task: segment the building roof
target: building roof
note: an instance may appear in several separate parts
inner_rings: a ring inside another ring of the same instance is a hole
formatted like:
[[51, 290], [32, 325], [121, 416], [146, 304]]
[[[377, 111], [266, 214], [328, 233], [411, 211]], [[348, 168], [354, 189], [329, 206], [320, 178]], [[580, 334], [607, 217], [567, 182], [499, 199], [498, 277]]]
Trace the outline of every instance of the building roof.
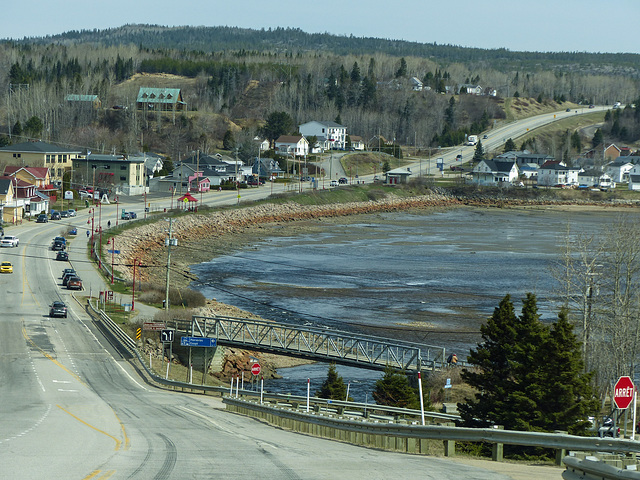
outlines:
[[20, 170], [24, 170], [31, 174], [34, 178], [41, 179], [45, 179], [49, 169], [46, 167], [25, 167], [9, 165], [5, 167], [4, 174], [6, 176], [12, 176], [16, 174]]
[[0, 195], [5, 195], [8, 193], [12, 183], [10, 178], [0, 178]]
[[180, 88], [164, 88], [140, 87], [137, 99], [137, 102], [141, 103], [143, 102], [165, 104], [184, 103], [181, 99]]
[[276, 143], [285, 143], [296, 144], [302, 139], [306, 137], [301, 136], [291, 136], [281, 135], [276, 141]]
[[128, 157], [124, 155], [95, 154], [88, 154], [86, 159], [82, 158], [77, 160], [92, 162], [90, 161], [101, 162], [110, 162], [117, 163], [115, 162], [132, 163], [144, 163], [144, 157]]
[[82, 154], [82, 149], [71, 149], [36, 140], [35, 142], [25, 142], [4, 147], [0, 147], [0, 151], [22, 153], [30, 152], [37, 153], [67, 154], [72, 153]]
[[490, 168], [492, 172], [498, 172], [509, 173], [515, 164], [515, 161], [506, 160], [495, 159], [491, 160], [484, 160], [484, 163]]
[[332, 121], [311, 121], [303, 124], [301, 125], [305, 125], [308, 123], [318, 123], [327, 127], [332, 128], [346, 128], [346, 127], [336, 122]]

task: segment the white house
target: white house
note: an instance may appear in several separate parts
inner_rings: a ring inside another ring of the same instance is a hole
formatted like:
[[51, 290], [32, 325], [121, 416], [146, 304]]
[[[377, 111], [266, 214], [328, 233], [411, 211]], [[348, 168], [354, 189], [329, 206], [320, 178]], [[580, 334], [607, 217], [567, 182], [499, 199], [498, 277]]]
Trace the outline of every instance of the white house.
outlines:
[[496, 186], [509, 186], [518, 179], [518, 169], [515, 162], [507, 160], [503, 161], [497, 160], [481, 160], [473, 169], [472, 174], [473, 182], [479, 185]]
[[275, 143], [275, 148], [278, 154], [286, 156], [307, 156], [309, 153], [309, 144], [307, 140], [304, 136], [287, 136], [283, 135], [278, 138]]
[[324, 149], [338, 149], [343, 150], [346, 146], [346, 141], [347, 129], [346, 127], [335, 122], [327, 121], [312, 121], [299, 125], [299, 131], [304, 137], [316, 136]]
[[612, 180], [616, 183], [625, 183], [629, 181], [629, 173], [632, 169], [634, 167], [633, 163], [628, 162], [624, 157], [620, 157], [613, 161], [608, 163], [604, 168], [605, 173], [611, 176]]
[[417, 91], [422, 91], [423, 89], [423, 82], [418, 79], [418, 78], [414, 76], [410, 80], [412, 86], [412, 90]]
[[543, 186], [566, 185], [579, 185], [578, 176], [581, 169], [580, 168], [568, 167], [564, 162], [558, 161], [548, 161], [539, 167], [537, 180], [539, 185]]
[[475, 95], [482, 95], [483, 93], [483, 88], [479, 85], [466, 84], [462, 84], [459, 89], [460, 93], [463, 93]]
[[352, 148], [357, 151], [361, 151], [365, 150], [365, 143], [362, 137], [354, 135], [350, 135], [351, 147]]
[[640, 164], [635, 164], [628, 174], [629, 180], [628, 186], [629, 190], [640, 190]]

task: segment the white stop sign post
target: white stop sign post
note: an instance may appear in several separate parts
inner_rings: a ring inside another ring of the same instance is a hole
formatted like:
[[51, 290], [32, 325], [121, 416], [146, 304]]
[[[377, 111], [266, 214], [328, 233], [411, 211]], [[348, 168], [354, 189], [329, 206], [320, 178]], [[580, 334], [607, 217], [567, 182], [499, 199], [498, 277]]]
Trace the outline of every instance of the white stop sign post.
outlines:
[[613, 401], [617, 408], [621, 410], [626, 410], [631, 404], [633, 401], [633, 422], [631, 439], [635, 440], [636, 418], [636, 390], [632, 379], [628, 376], [621, 376], [616, 383], [614, 387]]

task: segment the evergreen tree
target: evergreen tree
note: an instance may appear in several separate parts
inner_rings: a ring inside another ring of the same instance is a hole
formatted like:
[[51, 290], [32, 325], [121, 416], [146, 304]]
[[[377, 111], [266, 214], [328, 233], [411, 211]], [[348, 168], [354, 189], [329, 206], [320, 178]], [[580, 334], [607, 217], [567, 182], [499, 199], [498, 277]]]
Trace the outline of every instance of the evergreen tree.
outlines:
[[226, 150], [232, 150], [236, 147], [236, 142], [232, 131], [231, 130], [227, 130], [224, 135], [223, 138], [223, 149]]
[[582, 151], [582, 144], [580, 136], [578, 132], [579, 131], [574, 131], [571, 137], [571, 145], [574, 150], [579, 153]]
[[400, 64], [398, 69], [395, 74], [395, 77], [398, 78], [403, 77], [407, 75], [407, 65], [406, 61], [404, 57], [403, 56], [400, 60]]
[[512, 139], [513, 138], [509, 138], [505, 143], [504, 148], [504, 152], [506, 153], [510, 151], [516, 151], [517, 147], [515, 143]]
[[483, 146], [482, 147], [482, 142], [479, 140], [476, 146], [473, 157], [472, 161], [475, 162], [479, 162], [485, 159], [485, 154]]
[[316, 397], [344, 401], [346, 400], [347, 388], [343, 379], [337, 372], [335, 363], [330, 363], [327, 376], [319, 391], [318, 389], [315, 394]]
[[407, 376], [405, 374], [394, 371], [391, 367], [387, 367], [383, 377], [376, 382], [374, 391], [372, 392], [373, 397], [377, 404], [405, 408], [411, 408], [415, 409], [420, 407], [418, 392], [410, 386]]
[[551, 332], [543, 349], [546, 354], [543, 370], [546, 389], [539, 401], [542, 421], [541, 429], [546, 431], [567, 430], [574, 435], [584, 433], [589, 424], [587, 417], [594, 414], [598, 408], [597, 400], [593, 395], [591, 380], [593, 373], [584, 373], [584, 362], [581, 344], [573, 331], [573, 327], [567, 319], [568, 313], [566, 309], [562, 309], [552, 327]]
[[270, 142], [272, 149], [277, 138], [290, 132], [294, 124], [293, 120], [288, 113], [281, 111], [279, 112], [272, 112], [268, 117], [262, 131], [265, 136]]
[[352, 83], [359, 83], [361, 79], [361, 76], [359, 67], [357, 62], [354, 62], [350, 75], [350, 79]]
[[539, 320], [535, 295], [529, 293], [524, 300], [521, 316], [516, 316], [509, 295], [502, 300], [487, 323], [481, 327], [483, 342], [476, 350], [472, 350], [468, 360], [478, 368], [462, 371], [462, 378], [477, 390], [475, 398], [457, 406], [465, 425], [486, 426], [493, 424], [502, 425], [506, 428], [525, 431], [584, 430], [586, 417], [594, 411], [595, 404], [590, 385], [591, 376], [581, 372], [584, 366], [581, 354], [581, 347], [566, 319], [566, 311], [561, 311], [557, 321], [551, 330]]
[[20, 121], [16, 121], [12, 129], [12, 135], [20, 137], [23, 133], [23, 129], [21, 124]]
[[594, 148], [604, 143], [604, 136], [601, 130], [602, 129], [597, 129], [594, 134], [592, 141], [592, 145]]

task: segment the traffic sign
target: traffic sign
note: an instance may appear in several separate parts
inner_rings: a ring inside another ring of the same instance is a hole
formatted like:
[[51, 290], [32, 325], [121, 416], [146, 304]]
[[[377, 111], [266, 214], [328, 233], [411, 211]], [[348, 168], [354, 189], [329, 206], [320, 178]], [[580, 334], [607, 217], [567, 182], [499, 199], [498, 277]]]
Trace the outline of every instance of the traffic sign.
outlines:
[[633, 400], [635, 389], [632, 379], [628, 376], [621, 376], [616, 383], [614, 389], [614, 396], [613, 400], [617, 407], [617, 408], [622, 410], [627, 409]]
[[192, 337], [182, 336], [181, 339], [181, 346], [196, 347], [216, 347], [216, 339], [204, 337]]
[[256, 362], [256, 363], [253, 364], [251, 368], [251, 372], [252, 374], [257, 376], [258, 375], [261, 373], [261, 368], [260, 364]]
[[163, 343], [168, 342], [173, 342], [175, 330], [167, 329], [161, 331], [161, 339]]
[[166, 329], [166, 324], [163, 322], [144, 322], [143, 325], [144, 330], [148, 330], [157, 331]]

